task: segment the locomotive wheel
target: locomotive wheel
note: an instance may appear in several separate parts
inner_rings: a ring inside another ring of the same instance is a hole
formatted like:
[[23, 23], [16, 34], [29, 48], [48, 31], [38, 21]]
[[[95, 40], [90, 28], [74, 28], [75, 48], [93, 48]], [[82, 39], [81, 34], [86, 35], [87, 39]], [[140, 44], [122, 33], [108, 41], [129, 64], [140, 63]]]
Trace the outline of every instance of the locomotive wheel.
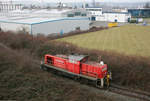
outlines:
[[101, 82], [100, 80], [96, 80], [95, 84], [96, 86], [96, 87], [100, 88]]

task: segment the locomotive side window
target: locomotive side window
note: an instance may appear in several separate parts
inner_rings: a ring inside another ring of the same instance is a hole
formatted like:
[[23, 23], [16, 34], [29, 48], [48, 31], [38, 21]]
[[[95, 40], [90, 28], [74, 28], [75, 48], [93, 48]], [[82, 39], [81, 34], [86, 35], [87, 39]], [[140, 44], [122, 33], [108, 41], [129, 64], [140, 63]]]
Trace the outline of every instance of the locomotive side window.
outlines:
[[47, 57], [47, 62], [48, 64], [52, 64], [52, 58], [51, 57]]

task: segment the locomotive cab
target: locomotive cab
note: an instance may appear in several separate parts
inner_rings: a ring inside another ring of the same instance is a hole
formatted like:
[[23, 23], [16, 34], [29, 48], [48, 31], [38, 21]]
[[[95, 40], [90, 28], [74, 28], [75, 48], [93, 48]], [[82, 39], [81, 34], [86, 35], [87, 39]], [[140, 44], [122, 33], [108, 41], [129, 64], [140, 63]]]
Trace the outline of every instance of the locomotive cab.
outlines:
[[45, 55], [45, 64], [53, 64], [53, 56], [49, 55]]

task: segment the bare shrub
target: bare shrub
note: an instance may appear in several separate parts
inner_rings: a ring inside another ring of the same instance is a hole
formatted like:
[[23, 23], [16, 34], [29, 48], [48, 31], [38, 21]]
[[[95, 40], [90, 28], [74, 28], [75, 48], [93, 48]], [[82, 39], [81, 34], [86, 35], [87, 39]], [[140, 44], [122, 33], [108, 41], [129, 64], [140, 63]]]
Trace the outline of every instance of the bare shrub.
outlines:
[[[40, 101], [44, 100], [45, 101], [49, 101], [50, 98], [51, 100], [52, 101], [67, 101], [65, 100], [74, 101], [91, 101], [89, 100], [97, 101], [101, 98], [101, 101], [116, 101], [112, 98], [108, 98], [106, 97], [102, 94], [98, 94], [95, 92], [91, 91], [91, 89], [85, 89], [81, 87], [81, 85], [68, 79], [63, 78], [59, 77], [56, 76], [46, 72], [42, 72], [39, 67], [39, 64], [36, 63], [36, 59], [32, 57], [33, 56], [28, 53], [27, 53], [23, 50], [14, 50], [0, 46], [0, 95], [0, 99], [3, 100], [8, 100], [12, 99], [22, 101], [32, 100], [33, 101]], [[58, 44], [60, 43], [57, 43], [58, 47], [59, 46]]]
[[[15, 50], [22, 55], [11, 56], [5, 55], [7, 56], [4, 55], [5, 51], [0, 51], [1, 52], [1, 56], [7, 58], [5, 59], [12, 60], [7, 64], [7, 62], [5, 61], [2, 60], [3, 58], [0, 59], [1, 60], [0, 65], [7, 66], [17, 66], [17, 67], [21, 69], [17, 69], [19, 70], [26, 73], [31, 71], [33, 70], [29, 67], [34, 67], [33, 62], [34, 58], [40, 57], [40, 58], [49, 53], [50, 54], [69, 54], [73, 53], [84, 54], [89, 55], [91, 60], [99, 62], [99, 58], [97, 57], [101, 56], [105, 63], [107, 63], [113, 74], [113, 81], [114, 83], [126, 86], [143, 89], [144, 90], [150, 91], [150, 77], [149, 79], [150, 73], [150, 62], [149, 64], [150, 58], [135, 56], [129, 56], [110, 51], [103, 51], [84, 49], [65, 42], [49, 41], [49, 38], [46, 37], [42, 35], [35, 36], [20, 34], [14, 34], [11, 32], [0, 32], [0, 43], [3, 43], [8, 46]], [[6, 70], [6, 68], [5, 67], [1, 67], [0, 72], [2, 72]], [[33, 58], [29, 58], [30, 55]], [[12, 65], [13, 64], [11, 63], [16, 63], [14, 64]], [[5, 62], [7, 65], [5, 65]]]

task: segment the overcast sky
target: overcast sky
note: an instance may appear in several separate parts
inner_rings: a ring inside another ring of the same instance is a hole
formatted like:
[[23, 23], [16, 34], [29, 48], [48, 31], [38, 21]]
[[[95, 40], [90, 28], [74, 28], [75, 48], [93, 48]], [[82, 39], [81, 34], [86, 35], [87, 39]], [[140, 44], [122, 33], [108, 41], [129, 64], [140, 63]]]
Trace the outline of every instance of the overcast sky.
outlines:
[[[82, 1], [90, 2], [91, 1], [92, 2], [94, 0], [11, 0], [14, 1], [34, 1], [41, 2], [41, 1], [48, 2], [60, 2], [58, 1], [67, 2], [84, 2]], [[96, 2], [100, 1], [98, 2], [150, 2], [150, 0], [95, 0]], [[12, 1], [10, 0], [0, 0], [1, 1]]]

